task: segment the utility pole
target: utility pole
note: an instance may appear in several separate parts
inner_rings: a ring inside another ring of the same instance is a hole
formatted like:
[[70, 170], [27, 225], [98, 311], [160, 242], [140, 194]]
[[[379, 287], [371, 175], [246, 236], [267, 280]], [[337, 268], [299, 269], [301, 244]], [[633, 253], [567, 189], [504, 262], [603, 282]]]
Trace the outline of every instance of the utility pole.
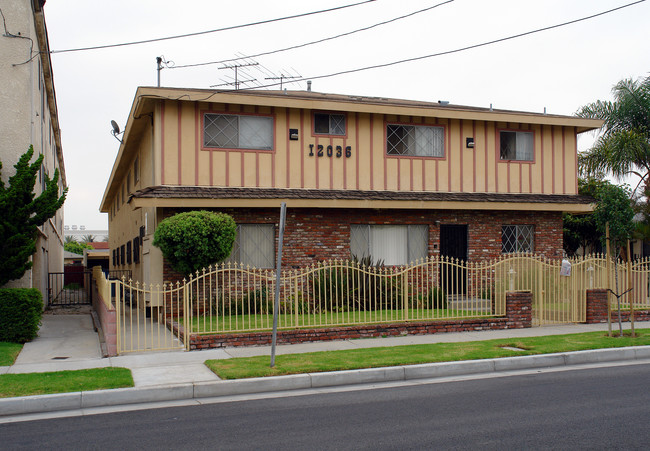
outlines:
[[162, 64], [162, 57], [158, 56], [160, 57], [156, 57], [157, 69], [157, 87], [160, 87], [160, 73], [163, 67]]
[[281, 202], [279, 238], [276, 266], [276, 281], [275, 288], [274, 309], [273, 326], [272, 337], [271, 360], [270, 366], [272, 369], [275, 365], [275, 358], [277, 338], [277, 333], [279, 309], [280, 283], [281, 283], [281, 264], [282, 258], [283, 240], [286, 218], [286, 202]]

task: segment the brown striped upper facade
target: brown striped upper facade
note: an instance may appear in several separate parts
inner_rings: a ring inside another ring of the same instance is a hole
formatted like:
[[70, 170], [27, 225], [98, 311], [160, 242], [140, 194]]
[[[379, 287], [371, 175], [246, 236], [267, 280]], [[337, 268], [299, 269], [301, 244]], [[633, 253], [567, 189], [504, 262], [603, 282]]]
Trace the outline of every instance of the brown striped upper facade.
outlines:
[[390, 210], [520, 212], [591, 212], [591, 199], [578, 195], [577, 170], [577, 134], [600, 128], [601, 121], [574, 117], [462, 106], [439, 102], [428, 102], [318, 93], [309, 91], [223, 91], [200, 89], [139, 87], [135, 95], [121, 145], [101, 203], [101, 211], [109, 214], [110, 242], [118, 247], [131, 236], [149, 236], [167, 209], [277, 209], [283, 200], [289, 208]]
[[[241, 91], [221, 92], [212, 90], [157, 88], [139, 88], [130, 113], [122, 145], [101, 205], [102, 212], [110, 212], [136, 190], [152, 186], [181, 186], [298, 189], [337, 191], [469, 193], [568, 195], [577, 195], [577, 134], [598, 128], [600, 121], [580, 118], [401, 100], [286, 91]], [[137, 158], [142, 177], [128, 186], [124, 180]], [[576, 208], [581, 211], [588, 207], [578, 201]]]

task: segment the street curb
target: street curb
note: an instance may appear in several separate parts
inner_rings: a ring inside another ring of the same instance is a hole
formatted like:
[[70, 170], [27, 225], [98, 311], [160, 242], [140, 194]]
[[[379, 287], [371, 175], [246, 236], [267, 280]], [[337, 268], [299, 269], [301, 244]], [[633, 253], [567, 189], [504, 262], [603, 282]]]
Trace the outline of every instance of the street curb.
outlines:
[[0, 398], [0, 416], [18, 415], [121, 405], [261, 393], [330, 387], [346, 385], [389, 382], [502, 372], [516, 370], [568, 366], [608, 362], [650, 359], [650, 346], [638, 346], [527, 356], [523, 356], [467, 361], [437, 363], [304, 374], [281, 376], [178, 384], [136, 388], [127, 388], [7, 398]]

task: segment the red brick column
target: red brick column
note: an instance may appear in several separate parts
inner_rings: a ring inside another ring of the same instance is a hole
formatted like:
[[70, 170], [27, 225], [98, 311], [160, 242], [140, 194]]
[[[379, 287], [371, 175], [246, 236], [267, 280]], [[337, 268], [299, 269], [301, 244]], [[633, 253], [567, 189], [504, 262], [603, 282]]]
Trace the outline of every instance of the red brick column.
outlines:
[[117, 324], [116, 311], [114, 306], [108, 307], [99, 293], [95, 283], [93, 280], [92, 285], [93, 292], [92, 305], [99, 319], [106, 347], [106, 352], [108, 356], [117, 356]]
[[608, 290], [604, 289], [588, 289], [586, 292], [586, 323], [598, 323], [607, 322], [607, 310]]
[[530, 328], [532, 325], [532, 292], [527, 291], [506, 292], [506, 318], [508, 322], [508, 328]]

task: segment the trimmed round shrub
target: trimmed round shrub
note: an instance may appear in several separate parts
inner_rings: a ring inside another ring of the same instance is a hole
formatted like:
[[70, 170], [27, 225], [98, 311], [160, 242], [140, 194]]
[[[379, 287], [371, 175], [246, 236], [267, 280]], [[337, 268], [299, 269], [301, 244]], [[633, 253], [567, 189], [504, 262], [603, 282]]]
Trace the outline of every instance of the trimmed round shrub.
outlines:
[[161, 221], [155, 232], [153, 245], [160, 248], [164, 256], [175, 271], [187, 276], [205, 267], [222, 261], [230, 255], [236, 235], [236, 225], [232, 217], [226, 214], [207, 211], [202, 210], [180, 213]]
[[33, 288], [2, 288], [0, 291], [0, 341], [19, 343], [24, 343], [33, 340], [37, 335], [41, 322], [43, 308], [41, 292], [37, 289]]

